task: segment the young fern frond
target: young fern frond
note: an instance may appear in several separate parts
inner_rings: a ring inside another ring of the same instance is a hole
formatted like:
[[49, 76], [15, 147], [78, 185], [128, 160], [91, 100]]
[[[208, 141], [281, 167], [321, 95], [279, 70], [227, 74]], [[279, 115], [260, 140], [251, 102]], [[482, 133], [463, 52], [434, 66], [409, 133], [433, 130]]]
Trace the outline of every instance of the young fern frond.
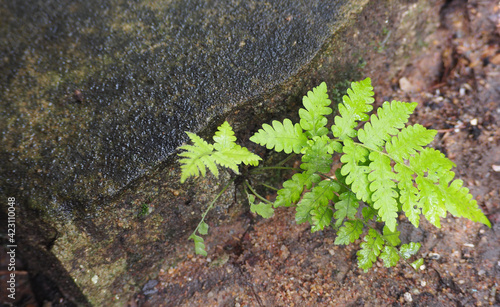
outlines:
[[185, 158], [178, 160], [181, 164], [181, 184], [189, 177], [201, 175], [206, 176], [206, 167], [211, 171], [214, 176], [218, 177], [218, 173], [217, 164], [229, 168], [239, 175], [238, 166], [241, 164], [257, 166], [261, 159], [258, 155], [251, 153], [248, 149], [236, 144], [236, 138], [231, 127], [226, 120], [218, 129], [213, 138], [214, 145], [209, 144], [198, 136], [190, 132], [186, 132], [194, 145], [184, 145], [178, 148], [185, 150], [178, 155]]
[[[409, 117], [418, 104], [395, 101], [386, 102], [370, 118], [368, 113], [372, 111], [373, 91], [371, 79], [353, 83], [338, 108], [340, 114], [335, 117], [331, 130], [335, 139], [328, 137], [327, 116], [332, 113], [325, 82], [308, 93], [303, 100], [304, 108], [299, 110], [300, 122], [293, 124], [291, 120], [273, 121], [271, 125], [265, 124], [249, 140], [279, 152], [302, 154], [300, 171], [284, 182], [273, 204], [258, 194], [249, 186], [251, 194], [247, 192], [251, 212], [267, 217], [272, 216], [276, 207], [296, 205], [296, 223], [310, 222], [312, 232], [331, 226], [333, 218], [337, 236], [334, 243], [347, 245], [361, 238], [365, 227], [369, 228], [357, 253], [359, 267], [368, 270], [379, 257], [387, 267], [396, 265], [401, 258], [406, 260], [415, 255], [420, 247], [420, 243], [401, 244], [397, 229], [398, 213], [402, 210], [413, 225], [418, 228], [421, 214], [434, 225], [440, 228], [440, 221], [448, 212], [457, 217], [463, 217], [491, 226], [490, 222], [482, 212], [461, 180], [453, 180], [455, 175], [451, 170], [454, 164], [438, 151], [427, 147], [437, 133], [420, 125], [406, 126]], [[213, 146], [195, 135], [188, 133], [194, 144], [181, 146], [186, 152], [181, 153], [182, 183], [189, 176], [206, 175], [206, 167], [217, 176], [217, 165], [227, 167], [238, 173], [238, 164], [257, 165], [260, 158], [235, 143], [236, 139], [230, 126], [225, 122], [216, 133]], [[196, 235], [196, 230], [190, 238], [194, 240], [197, 254], [206, 254], [202, 238]], [[330, 176], [334, 153], [341, 153], [340, 161], [343, 165], [335, 171], [335, 176]], [[375, 221], [385, 223], [381, 234], [371, 226]], [[420, 259], [410, 264], [417, 269], [424, 261]], [[200, 234], [206, 233], [206, 229], [199, 225], [197, 229]], [[365, 122], [363, 129], [355, 129], [360, 122]], [[264, 203], [255, 203], [256, 195]], [[273, 169], [269, 167], [260, 170]]]
[[184, 158], [180, 159], [182, 175], [181, 176], [181, 184], [190, 176], [197, 176], [201, 173], [202, 177], [206, 175], [206, 167], [208, 167], [215, 176], [218, 176], [218, 170], [212, 155], [214, 149], [213, 145], [209, 144], [194, 133], [186, 132], [193, 143], [193, 145], [184, 145], [178, 148], [186, 151], [180, 153], [179, 156]]

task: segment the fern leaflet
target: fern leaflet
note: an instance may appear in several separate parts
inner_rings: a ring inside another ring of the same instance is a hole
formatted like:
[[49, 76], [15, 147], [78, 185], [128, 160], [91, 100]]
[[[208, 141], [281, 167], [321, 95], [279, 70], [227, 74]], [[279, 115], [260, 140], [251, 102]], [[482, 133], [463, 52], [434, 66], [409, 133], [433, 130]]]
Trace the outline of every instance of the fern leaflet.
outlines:
[[273, 149], [278, 152], [283, 151], [288, 154], [293, 152], [298, 154], [307, 144], [307, 138], [299, 124], [293, 125], [290, 119], [284, 119], [283, 123], [276, 121], [272, 121], [272, 126], [265, 123], [259, 131], [250, 138], [250, 140], [263, 146], [269, 149]]
[[204, 240], [203, 238], [193, 233], [189, 238], [189, 239], [193, 239], [195, 244], [195, 250], [196, 254], [202, 255], [206, 257], [207, 255], [207, 253], [205, 249]]
[[365, 242], [360, 244], [361, 249], [357, 252], [358, 264], [360, 268], [364, 269], [365, 273], [369, 268], [371, 268], [373, 264], [377, 259], [382, 249], [384, 242], [380, 234], [377, 233], [374, 229], [370, 229], [364, 239]]
[[181, 169], [182, 173], [181, 178], [181, 184], [190, 176], [197, 176], [201, 173], [202, 177], [206, 175], [206, 168], [207, 166], [215, 176], [218, 176], [218, 170], [212, 155], [214, 149], [213, 145], [209, 144], [195, 134], [194, 133], [186, 132], [193, 143], [193, 145], [184, 145], [179, 148], [185, 150], [178, 155], [185, 158], [178, 160], [181, 164]]
[[407, 160], [410, 156], [416, 154], [417, 151], [420, 151], [433, 140], [437, 132], [438, 131], [433, 130], [429, 130], [422, 126], [418, 124], [410, 126], [408, 126], [402, 129], [396, 136], [392, 137], [390, 141], [386, 143], [386, 150], [393, 160], [399, 162], [403, 162], [403, 160]]
[[297, 204], [296, 221], [299, 224], [305, 222], [310, 222], [313, 226], [313, 231], [324, 229], [325, 226], [329, 226], [333, 213], [333, 212], [329, 205], [329, 202], [333, 197], [334, 192], [338, 192], [340, 188], [339, 184], [334, 181], [328, 180], [323, 180], [309, 192], [305, 193], [301, 201]]
[[305, 130], [308, 137], [321, 136], [328, 134], [328, 130], [325, 126], [328, 120], [325, 116], [331, 114], [332, 110], [329, 106], [332, 102], [328, 99], [326, 82], [322, 82], [319, 86], [308, 92], [308, 95], [303, 97], [303, 104], [305, 109], [299, 109], [300, 122], [300, 126]]
[[355, 193], [357, 198], [364, 201], [369, 201], [371, 193], [369, 186], [368, 174], [370, 171], [369, 167], [365, 165], [369, 151], [363, 147], [355, 145], [353, 141], [349, 139], [345, 139], [343, 149], [345, 155], [342, 155], [341, 160], [344, 164], [341, 169], [342, 176], [346, 176], [345, 183], [351, 186], [351, 190]]
[[380, 151], [385, 142], [393, 135], [398, 134], [400, 128], [404, 128], [409, 116], [416, 107], [417, 103], [405, 103], [397, 101], [393, 101], [392, 103], [385, 102], [382, 107], [377, 110], [377, 115], [372, 115], [370, 121], [365, 124], [364, 128], [358, 131], [358, 139], [369, 148]]
[[349, 94], [343, 96], [343, 104], [338, 105], [340, 116], [335, 117], [334, 121], [336, 125], [332, 125], [332, 131], [334, 136], [342, 140], [353, 138], [357, 135], [355, 128], [358, 121], [365, 121], [369, 118], [367, 114], [369, 112], [374, 108], [370, 105], [374, 102], [373, 96], [373, 89], [370, 78], [367, 78], [359, 82], [353, 82], [347, 92]]
[[269, 218], [274, 214], [274, 210], [271, 203], [260, 203], [256, 204], [255, 201], [255, 196], [248, 193], [248, 197], [250, 205], [250, 211], [259, 215], [263, 217], [264, 218]]
[[226, 121], [218, 127], [218, 130], [213, 137], [214, 145], [209, 144], [195, 134], [186, 131], [194, 145], [184, 145], [178, 148], [185, 150], [179, 154], [184, 159], [180, 159], [182, 173], [181, 178], [181, 184], [190, 176], [206, 175], [206, 166], [217, 178], [218, 174], [217, 164], [231, 169], [239, 175], [238, 166], [242, 164], [257, 166], [261, 158], [248, 150], [248, 149], [236, 144], [236, 138], [231, 127]]
[[357, 209], [359, 206], [358, 200], [353, 192], [348, 191], [340, 194], [339, 198], [340, 200], [335, 203], [335, 208], [336, 210], [334, 216], [336, 220], [335, 226], [338, 227], [342, 224], [345, 218], [350, 219], [354, 219], [357, 212]]
[[354, 221], [345, 221], [344, 226], [340, 227], [339, 231], [337, 232], [337, 236], [335, 240], [334, 244], [339, 245], [347, 245], [354, 242], [355, 240], [359, 239], [361, 235], [363, 232], [363, 224], [361, 221], [357, 220], [352, 220]]
[[396, 222], [398, 206], [396, 200], [399, 196], [395, 189], [397, 184], [393, 181], [396, 179], [396, 174], [392, 172], [391, 163], [390, 159], [386, 156], [378, 152], [372, 151], [369, 156], [372, 161], [369, 166], [371, 172], [368, 176], [368, 180], [372, 182], [369, 186], [370, 190], [373, 191], [371, 198], [373, 202], [373, 207], [378, 210], [378, 214], [390, 229], [394, 231], [396, 227]]

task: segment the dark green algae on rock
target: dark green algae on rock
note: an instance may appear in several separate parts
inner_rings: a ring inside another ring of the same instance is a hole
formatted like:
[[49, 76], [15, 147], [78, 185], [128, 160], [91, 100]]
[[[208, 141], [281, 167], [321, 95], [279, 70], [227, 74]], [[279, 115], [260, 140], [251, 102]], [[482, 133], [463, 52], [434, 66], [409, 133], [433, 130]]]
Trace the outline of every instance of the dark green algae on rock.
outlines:
[[[360, 10], [366, 1], [144, 1], [57, 1], [34, 2], [4, 2], [0, 7], [0, 68], [1, 194], [17, 197], [19, 204], [20, 233], [25, 230], [25, 255], [49, 253], [47, 257], [39, 260], [41, 272], [44, 263], [50, 257], [50, 265], [64, 267], [92, 305], [122, 304], [152, 273], [164, 255], [185, 250], [179, 241], [185, 239], [198, 217], [198, 211], [219, 191], [219, 182], [210, 177], [185, 187], [178, 186], [178, 167], [170, 162], [176, 148], [186, 140], [184, 130], [200, 133], [212, 130], [226, 115], [244, 122], [246, 113], [232, 114], [233, 110], [259, 102], [259, 107], [286, 84], [293, 86], [293, 79], [308, 75], [304, 71], [324, 45], [345, 22], [351, 12]], [[47, 221], [54, 234], [40, 234], [45, 245], [40, 248], [28, 234], [28, 228], [37, 229], [38, 218]], [[136, 215], [143, 204], [150, 206], [153, 212], [142, 219]], [[88, 304], [84, 299], [76, 299], [75, 288], [70, 286], [62, 290], [81, 304]], [[69, 281], [50, 276], [60, 287]], [[220, 202], [232, 204], [231, 194]]]

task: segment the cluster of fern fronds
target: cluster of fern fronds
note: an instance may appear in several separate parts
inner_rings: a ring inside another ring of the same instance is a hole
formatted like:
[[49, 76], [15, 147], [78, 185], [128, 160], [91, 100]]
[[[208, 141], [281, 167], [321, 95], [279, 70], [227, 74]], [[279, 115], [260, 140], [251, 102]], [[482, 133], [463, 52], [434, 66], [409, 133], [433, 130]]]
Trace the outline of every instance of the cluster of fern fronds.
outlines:
[[[338, 107], [338, 115], [334, 117], [332, 127], [327, 127], [329, 115], [333, 114], [325, 83], [321, 84], [303, 98], [304, 108], [299, 110], [300, 122], [294, 124], [291, 120], [273, 121], [271, 125], [265, 124], [249, 140], [276, 151], [301, 155], [300, 171], [284, 182], [273, 204], [260, 196], [247, 184], [247, 194], [252, 211], [266, 217], [272, 216], [274, 208], [282, 206], [295, 206], [297, 223], [310, 222], [312, 232], [331, 226], [338, 232], [334, 244], [350, 244], [365, 234], [357, 255], [359, 266], [367, 271], [380, 256], [386, 267], [395, 266], [401, 257], [408, 259], [418, 252], [420, 243], [401, 244], [397, 229], [398, 213], [403, 212], [411, 223], [418, 228], [421, 215], [435, 226], [440, 228], [440, 218], [446, 217], [448, 211], [456, 217], [463, 217], [491, 226], [489, 222], [461, 180], [453, 180], [455, 174], [451, 170], [454, 164], [440, 152], [427, 146], [435, 137], [437, 131], [427, 129], [420, 124], [406, 125], [417, 104], [397, 101], [386, 102], [370, 116], [374, 103], [372, 81], [368, 78], [362, 81], [353, 83]], [[238, 173], [238, 165], [243, 164], [257, 166], [261, 158], [237, 144], [231, 126], [226, 122], [221, 125], [213, 138], [214, 144], [209, 144], [194, 134], [188, 133], [193, 145], [181, 145], [181, 183], [191, 176], [205, 175], [207, 167], [214, 175], [218, 175], [217, 165], [229, 168]], [[204, 221], [206, 211], [199, 225], [192, 235], [197, 253], [206, 255], [203, 239], [195, 233], [206, 234], [209, 226]], [[332, 170], [333, 154], [339, 154], [342, 165], [338, 170]], [[374, 222], [384, 222], [383, 230], [377, 231]], [[424, 261], [420, 259], [411, 264], [417, 267]], [[256, 196], [262, 202], [256, 203]], [[363, 122], [362, 128], [356, 129]]]

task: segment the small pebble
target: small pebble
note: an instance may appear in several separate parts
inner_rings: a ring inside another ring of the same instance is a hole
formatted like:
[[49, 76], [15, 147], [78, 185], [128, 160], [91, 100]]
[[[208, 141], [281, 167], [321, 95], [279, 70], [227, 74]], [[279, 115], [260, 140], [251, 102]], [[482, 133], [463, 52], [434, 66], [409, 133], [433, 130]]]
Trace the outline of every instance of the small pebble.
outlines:
[[472, 126], [476, 126], [478, 124], [478, 120], [479, 119], [475, 118], [471, 120], [470, 123]]
[[440, 255], [436, 253], [431, 253], [433, 252], [429, 253], [429, 258], [433, 260], [437, 260], [440, 259]]
[[411, 293], [407, 292], [405, 293], [404, 294], [404, 298], [406, 302], [411, 302], [413, 301]]

